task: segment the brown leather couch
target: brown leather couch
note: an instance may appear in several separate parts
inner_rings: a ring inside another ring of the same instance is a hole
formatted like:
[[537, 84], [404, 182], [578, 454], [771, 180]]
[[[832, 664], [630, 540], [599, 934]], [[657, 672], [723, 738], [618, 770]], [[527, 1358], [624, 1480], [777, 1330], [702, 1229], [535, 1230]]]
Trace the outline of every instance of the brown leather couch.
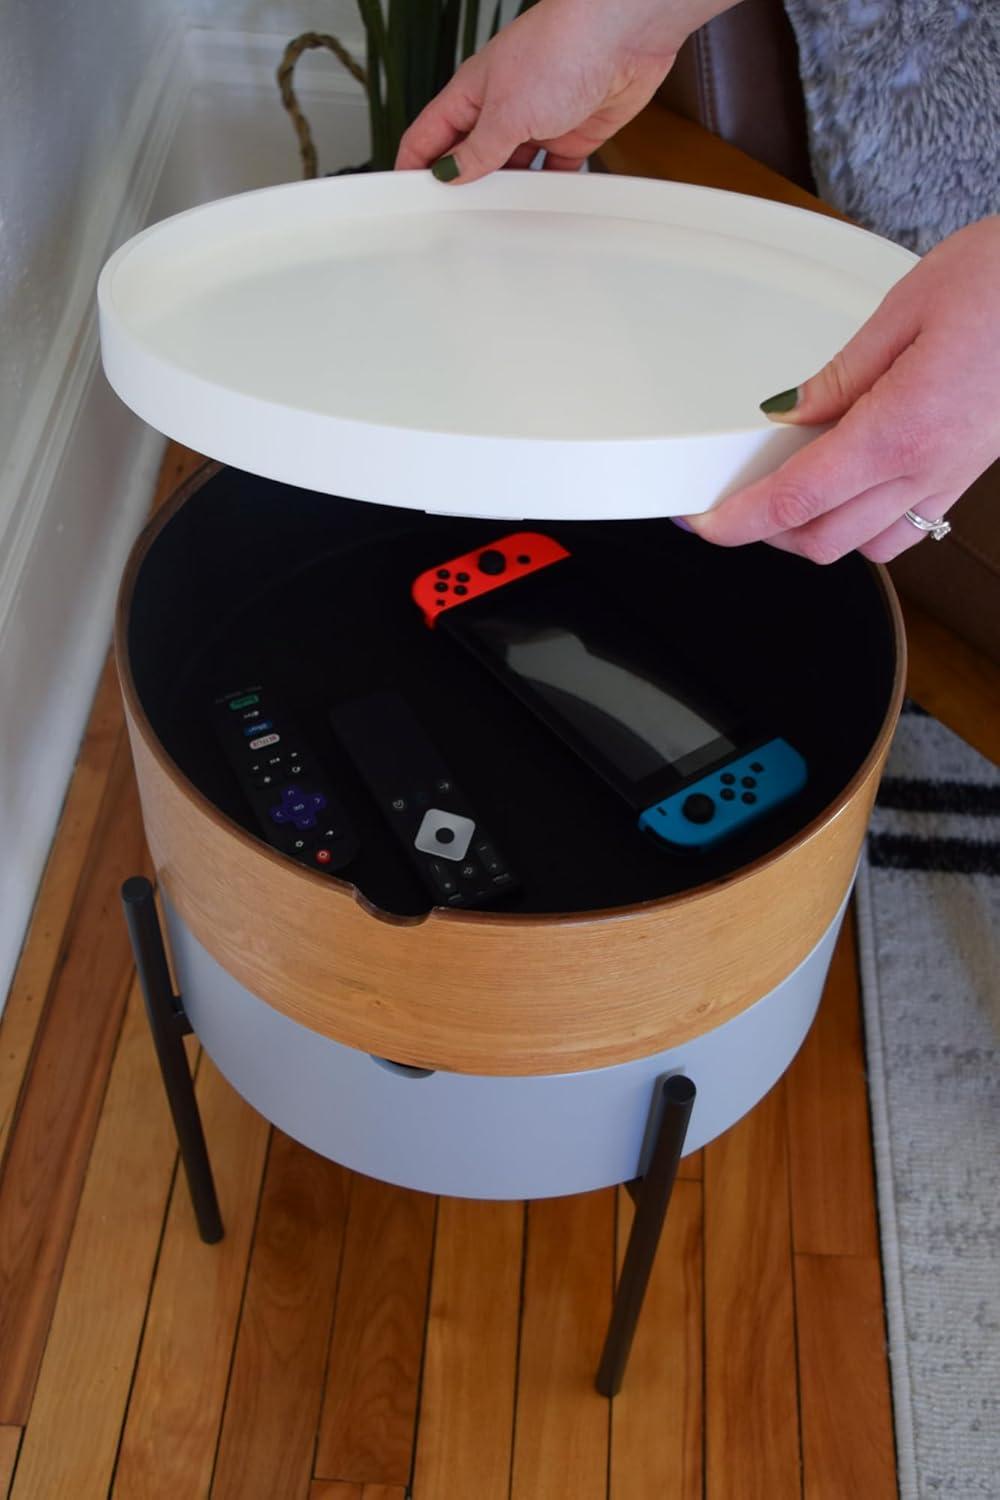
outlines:
[[[745, 0], [707, 24], [687, 42], [657, 99], [601, 153], [609, 170], [699, 181], [818, 208], [808, 156], [805, 110], [798, 72], [796, 41], [780, 0]], [[996, 464], [951, 510], [952, 535], [940, 544], [925, 539], [889, 566], [899, 590], [996, 661], [1000, 661], [1000, 464]], [[693, 121], [739, 151], [725, 150], [683, 124]]]

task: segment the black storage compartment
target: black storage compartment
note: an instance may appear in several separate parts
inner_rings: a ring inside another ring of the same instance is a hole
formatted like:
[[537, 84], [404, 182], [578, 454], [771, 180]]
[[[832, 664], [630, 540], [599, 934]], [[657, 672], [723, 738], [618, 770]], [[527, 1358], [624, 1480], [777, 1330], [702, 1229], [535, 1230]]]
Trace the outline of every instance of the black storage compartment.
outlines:
[[809, 784], [791, 802], [707, 853], [670, 852], [641, 836], [628, 806], [442, 630], [429, 630], [410, 597], [411, 582], [425, 568], [518, 529], [517, 523], [449, 518], [337, 499], [222, 469], [192, 495], [163, 528], [141, 566], [132, 604], [128, 647], [137, 690], [154, 730], [185, 776], [228, 816], [256, 835], [257, 828], [213, 732], [213, 699], [256, 680], [279, 691], [352, 812], [363, 848], [345, 874], [377, 908], [402, 915], [424, 913], [430, 901], [327, 723], [333, 704], [386, 687], [403, 693], [521, 878], [521, 892], [496, 908], [524, 914], [604, 910], [662, 897], [730, 876], [820, 819], [862, 765], [883, 724], [895, 670], [892, 627], [880, 574], [858, 555], [824, 569], [764, 545], [729, 550], [712, 547], [667, 521], [529, 523], [592, 562], [613, 592], [624, 593], [662, 637], [722, 668], [760, 717], [798, 748], [809, 764]]

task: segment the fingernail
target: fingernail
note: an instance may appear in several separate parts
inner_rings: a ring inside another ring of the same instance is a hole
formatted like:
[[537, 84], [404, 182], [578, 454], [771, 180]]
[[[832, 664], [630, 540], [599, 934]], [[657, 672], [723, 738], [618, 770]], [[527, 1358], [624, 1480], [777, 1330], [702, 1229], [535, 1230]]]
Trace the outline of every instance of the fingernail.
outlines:
[[435, 162], [431, 169], [432, 173], [437, 180], [445, 183], [450, 182], [459, 176], [460, 170], [459, 165], [454, 155], [446, 155]]
[[670, 518], [674, 525], [686, 532], [693, 533], [694, 529], [689, 522], [682, 517], [672, 516]]
[[794, 409], [798, 403], [799, 393], [798, 387], [793, 387], [767, 399], [760, 404], [761, 411], [766, 415], [781, 414], [786, 413]]

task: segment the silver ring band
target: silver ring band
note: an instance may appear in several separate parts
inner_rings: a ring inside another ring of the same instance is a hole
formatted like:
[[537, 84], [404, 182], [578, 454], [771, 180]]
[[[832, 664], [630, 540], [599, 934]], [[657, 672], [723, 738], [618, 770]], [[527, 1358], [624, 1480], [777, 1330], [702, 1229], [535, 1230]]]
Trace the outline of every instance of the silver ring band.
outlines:
[[906, 510], [903, 517], [922, 533], [929, 534], [935, 541], [939, 541], [948, 536], [952, 529], [950, 523], [944, 519], [930, 520], [920, 516], [911, 510]]

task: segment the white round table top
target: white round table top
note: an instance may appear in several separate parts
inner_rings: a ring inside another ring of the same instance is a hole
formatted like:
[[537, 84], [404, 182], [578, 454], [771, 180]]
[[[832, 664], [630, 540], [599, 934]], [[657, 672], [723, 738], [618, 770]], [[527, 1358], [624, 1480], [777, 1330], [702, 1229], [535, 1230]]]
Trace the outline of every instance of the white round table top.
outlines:
[[773, 425], [760, 413], [760, 401], [813, 375], [852, 335], [916, 258], [887, 241], [825, 216], [716, 189], [601, 174], [502, 172], [469, 186], [442, 186], [427, 172], [356, 175], [283, 185], [213, 202], [154, 225], [124, 245], [109, 261], [98, 283], [102, 348], [107, 378], [126, 404], [166, 435], [236, 468], [321, 492], [437, 512], [504, 518], [614, 518], [695, 513], [776, 466], [816, 432]]

